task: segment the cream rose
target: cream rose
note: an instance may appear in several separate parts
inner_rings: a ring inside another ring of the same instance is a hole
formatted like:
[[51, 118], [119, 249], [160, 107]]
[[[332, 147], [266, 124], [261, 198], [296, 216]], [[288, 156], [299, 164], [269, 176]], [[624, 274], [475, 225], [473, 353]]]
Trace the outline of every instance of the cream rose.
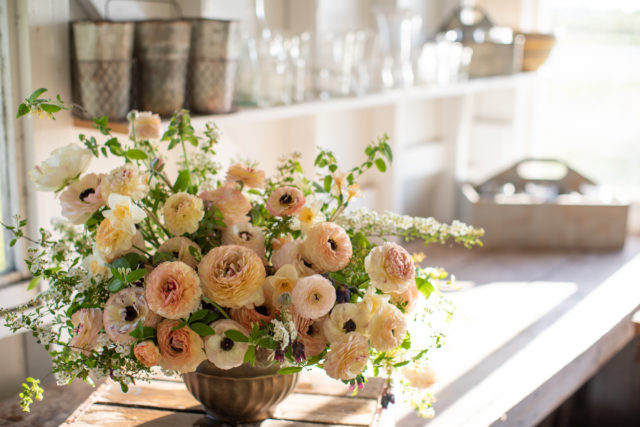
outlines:
[[113, 227], [125, 231], [131, 235], [135, 235], [137, 231], [135, 225], [143, 220], [147, 216], [141, 208], [134, 204], [130, 197], [121, 195], [116, 193], [111, 193], [108, 198], [108, 205], [110, 209], [103, 212], [103, 216], [108, 219]]
[[198, 267], [198, 273], [201, 281], [202, 291], [206, 297], [225, 307], [238, 308], [250, 304], [259, 305], [263, 303], [264, 297], [261, 288], [266, 276], [264, 265], [258, 256], [251, 250], [242, 246], [234, 245], [226, 245], [212, 249], [201, 261]]
[[335, 289], [329, 280], [320, 275], [316, 274], [311, 276], [300, 278], [296, 284], [291, 294], [293, 307], [299, 314], [310, 319], [316, 319], [323, 316], [329, 312], [335, 303], [336, 299], [336, 294]]
[[203, 200], [197, 197], [184, 192], [180, 192], [170, 196], [163, 207], [164, 223], [171, 233], [175, 235], [181, 235], [185, 233], [193, 233], [198, 230], [200, 220], [204, 217], [204, 213]]
[[303, 242], [301, 249], [304, 257], [310, 261], [314, 269], [320, 273], [327, 272], [334, 272], [342, 269], [349, 264], [352, 254], [352, 247], [351, 242], [346, 232], [341, 227], [334, 223], [328, 222], [324, 222], [316, 225], [309, 230], [307, 237]]
[[404, 313], [411, 313], [415, 308], [419, 299], [420, 293], [416, 285], [415, 281], [411, 281], [408, 285], [406, 290], [399, 292], [389, 292], [390, 301], [397, 305], [401, 305], [404, 309]]
[[185, 263], [194, 269], [198, 266], [198, 261], [192, 253], [193, 250], [199, 259], [201, 256], [201, 249], [198, 244], [187, 238], [179, 236], [180, 237], [173, 237], [162, 243], [158, 249], [158, 252], [164, 252], [173, 254], [174, 258]]
[[83, 263], [84, 268], [92, 277], [97, 278], [108, 278], [112, 275], [110, 271], [106, 264], [106, 262], [98, 252], [94, 249], [93, 254], [84, 258]]
[[86, 171], [91, 160], [92, 156], [91, 151], [76, 144], [70, 144], [53, 151], [50, 157], [29, 171], [29, 177], [34, 183], [37, 190], [42, 191], [57, 191], [63, 188]]
[[74, 333], [68, 345], [74, 350], [79, 351], [86, 355], [96, 347], [99, 331], [103, 328], [102, 314], [102, 310], [98, 308], [84, 308], [73, 313], [71, 320], [74, 327]]
[[225, 336], [225, 332], [229, 330], [235, 330], [246, 336], [250, 335], [249, 330], [234, 320], [225, 319], [216, 321], [210, 325], [214, 330], [215, 334], [206, 337], [204, 341], [206, 355], [209, 361], [219, 368], [226, 370], [239, 366], [243, 364], [244, 356], [248, 348], [248, 343], [236, 342]]
[[148, 340], [139, 343], [135, 345], [133, 351], [134, 355], [139, 362], [148, 367], [157, 366], [160, 362], [160, 358], [161, 358], [159, 349], [153, 341]]
[[237, 223], [249, 221], [248, 214], [251, 209], [251, 204], [241, 191], [238, 190], [231, 185], [228, 184], [214, 190], [201, 193], [199, 196], [203, 200], [211, 202], [221, 213], [226, 226], [231, 226]]
[[145, 280], [145, 291], [146, 299], [151, 310], [168, 319], [176, 319], [185, 318], [197, 308], [200, 303], [201, 294], [200, 281], [196, 272], [186, 264], [180, 261], [164, 262], [159, 265], [149, 274]]
[[359, 333], [355, 332], [347, 335], [346, 339], [331, 344], [330, 349], [325, 359], [324, 368], [328, 376], [344, 381], [353, 379], [364, 371], [369, 357], [369, 351], [367, 338]]
[[143, 326], [155, 327], [160, 320], [160, 317], [150, 309], [145, 298], [145, 290], [139, 287], [131, 287], [120, 290], [116, 293], [111, 295], [104, 306], [103, 321], [106, 334], [113, 342], [125, 345], [132, 344], [135, 339], [130, 334], [137, 326], [138, 322], [141, 321]]
[[238, 223], [232, 226], [225, 228], [222, 233], [222, 245], [238, 245], [247, 247], [252, 250], [262, 259], [265, 257], [265, 239], [264, 232], [259, 228], [254, 226], [247, 222], [248, 223]]
[[65, 191], [61, 194], [60, 199], [62, 210], [62, 215], [68, 219], [71, 223], [76, 225], [83, 224], [92, 216], [95, 211], [106, 203], [102, 198], [99, 187], [102, 176], [91, 173], [85, 175], [77, 181], [72, 182]]
[[111, 262], [132, 248], [134, 237], [135, 239], [136, 234], [131, 234], [127, 231], [114, 227], [109, 219], [104, 219], [100, 224], [96, 233], [96, 245], [95, 247], [97, 251], [107, 262]]
[[176, 371], [180, 373], [186, 373], [195, 371], [199, 364], [207, 358], [203, 349], [203, 340], [199, 335], [187, 326], [174, 330], [172, 329], [180, 324], [178, 320], [165, 319], [158, 324], [157, 334], [158, 345], [161, 357], [160, 366], [164, 368]]
[[377, 288], [384, 292], [403, 292], [415, 278], [415, 265], [409, 253], [402, 247], [394, 243], [387, 242], [380, 246], [375, 247], [365, 258], [365, 269], [370, 278], [372, 284]]
[[394, 349], [400, 345], [406, 336], [407, 327], [405, 318], [403, 314], [398, 308], [391, 304], [383, 304], [371, 319], [369, 323], [368, 330], [372, 347], [379, 351], [389, 351]]
[[115, 193], [129, 197], [134, 200], [140, 200], [146, 196], [149, 190], [148, 182], [149, 178], [148, 174], [140, 171], [133, 163], [128, 163], [113, 170], [107, 175], [103, 179], [101, 186], [101, 191], [104, 198], [108, 199], [110, 194]]
[[263, 170], [258, 169], [238, 163], [234, 163], [229, 168], [226, 177], [226, 182], [231, 183], [240, 182], [246, 186], [252, 188], [264, 188], [265, 174]]
[[294, 215], [301, 210], [305, 203], [305, 198], [302, 192], [298, 188], [286, 186], [278, 188], [271, 193], [266, 203], [266, 209], [274, 216], [289, 216]]
[[366, 335], [368, 326], [368, 317], [365, 309], [360, 305], [352, 303], [343, 303], [335, 306], [328, 317], [323, 324], [323, 332], [328, 341], [332, 343], [339, 341], [345, 338], [348, 333], [357, 332]]

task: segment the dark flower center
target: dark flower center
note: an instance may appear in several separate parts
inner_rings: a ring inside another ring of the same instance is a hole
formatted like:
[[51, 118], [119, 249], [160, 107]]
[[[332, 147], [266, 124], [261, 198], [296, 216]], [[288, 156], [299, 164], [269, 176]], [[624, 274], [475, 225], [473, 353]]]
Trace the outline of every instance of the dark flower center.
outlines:
[[310, 268], [312, 268], [312, 264], [304, 259], [305, 258], [301, 258], [301, 260], [305, 267]]
[[177, 251], [173, 251], [175, 252], [172, 252], [173, 257], [175, 258], [179, 258], [179, 252]]
[[233, 340], [232, 340], [226, 336], [225, 339], [224, 337], [220, 343], [220, 346], [223, 351], [229, 351], [233, 348], [234, 344]]
[[262, 306], [255, 307], [255, 311], [260, 314], [264, 316], [268, 316], [269, 314], [269, 310], [267, 306], [261, 305]]
[[251, 240], [252, 236], [252, 235], [250, 232], [246, 231], [242, 231], [238, 233], [238, 235], [242, 240], [247, 241]]
[[312, 324], [310, 325], [309, 326], [307, 331], [307, 335], [311, 336], [312, 335], [315, 333], [314, 325]]
[[330, 245], [332, 250], [336, 250], [338, 246], [334, 239], [329, 239], [328, 242]]
[[174, 352], [181, 353], [183, 350], [183, 346], [181, 341], [174, 342], [174, 337], [171, 337], [170, 340], [170, 346]]
[[89, 189], [86, 189], [80, 193], [79, 198], [81, 201], [85, 201], [86, 198], [90, 195], [95, 193], [95, 189], [91, 188], [87, 188]]
[[290, 193], [289, 195], [288, 193], [283, 195], [282, 195], [279, 200], [280, 203], [284, 205], [288, 205], [292, 203], [293, 202], [293, 198]]
[[343, 330], [347, 333], [352, 332], [356, 330], [356, 326], [355, 322], [351, 319], [349, 319], [349, 320], [345, 322], [343, 326]]
[[138, 316], [138, 313], [134, 306], [127, 306], [125, 309], [125, 313], [124, 320], [128, 322], [135, 320]]

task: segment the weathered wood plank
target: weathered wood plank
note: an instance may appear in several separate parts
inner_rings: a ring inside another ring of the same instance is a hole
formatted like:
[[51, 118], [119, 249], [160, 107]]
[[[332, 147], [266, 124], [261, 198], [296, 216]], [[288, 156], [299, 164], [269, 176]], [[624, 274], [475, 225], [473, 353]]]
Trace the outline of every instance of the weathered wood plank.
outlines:
[[[351, 396], [352, 392], [349, 391], [349, 387], [340, 381], [328, 377], [324, 371], [317, 369], [301, 372], [298, 383], [294, 391], [300, 393], [317, 394], [339, 396]], [[370, 377], [365, 385], [364, 389], [357, 393], [356, 397], [361, 398], [377, 399], [380, 395], [384, 386], [385, 378], [380, 378]]]
[[86, 426], [101, 426], [126, 427], [144, 425], [150, 425], [161, 427], [191, 426], [204, 418], [204, 414], [197, 414], [185, 412], [177, 412], [164, 410], [139, 408], [131, 407], [124, 409], [120, 406], [110, 405], [94, 404], [77, 419], [65, 425], [77, 427]]
[[123, 393], [117, 384], [110, 384], [96, 401], [105, 404], [147, 406], [149, 407], [170, 410], [183, 410], [187, 409], [196, 410], [204, 412], [202, 405], [194, 398], [183, 383], [164, 381], [152, 381], [148, 383], [141, 382], [129, 387], [128, 393]]
[[369, 426], [374, 420], [378, 403], [372, 399], [356, 399], [348, 397], [330, 396], [294, 393], [289, 396], [277, 407], [273, 418], [294, 421], [301, 421], [334, 424], [343, 424], [355, 426]]

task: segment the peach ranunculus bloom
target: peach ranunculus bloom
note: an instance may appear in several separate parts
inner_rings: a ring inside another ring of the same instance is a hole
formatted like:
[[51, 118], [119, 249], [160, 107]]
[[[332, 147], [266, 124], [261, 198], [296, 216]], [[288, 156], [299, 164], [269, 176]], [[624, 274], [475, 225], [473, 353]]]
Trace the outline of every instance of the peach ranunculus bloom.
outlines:
[[171, 233], [177, 236], [187, 233], [193, 233], [198, 230], [200, 220], [204, 217], [204, 204], [202, 199], [193, 195], [183, 192], [179, 192], [170, 196], [165, 203], [163, 208], [164, 224]]
[[58, 191], [76, 179], [87, 170], [92, 157], [91, 151], [78, 145], [73, 143], [57, 149], [52, 152], [51, 156], [28, 172], [29, 177], [38, 191]]
[[328, 343], [323, 331], [322, 324], [323, 320], [319, 319], [314, 321], [303, 330], [298, 330], [298, 339], [304, 346], [304, 354], [307, 359], [318, 355], [323, 351]]
[[266, 208], [272, 216], [289, 216], [294, 215], [302, 209], [305, 203], [305, 197], [301, 190], [294, 187], [286, 186], [275, 189], [270, 195], [266, 203]]
[[231, 185], [227, 184], [214, 190], [201, 192], [198, 197], [213, 204], [221, 213], [226, 226], [230, 226], [240, 222], [248, 222], [250, 218], [246, 215], [251, 211], [251, 204], [242, 192]]
[[370, 278], [372, 284], [383, 292], [403, 292], [407, 287], [415, 278], [415, 265], [409, 253], [403, 248], [395, 243], [387, 242], [372, 249], [365, 259], [365, 269]]
[[202, 291], [205, 296], [220, 305], [231, 308], [239, 308], [249, 304], [261, 305], [264, 300], [262, 288], [266, 275], [264, 266], [261, 259], [251, 250], [245, 247], [237, 245], [226, 245], [214, 248], [206, 255], [202, 259], [198, 267], [198, 272], [201, 282]]
[[352, 303], [343, 303], [335, 306], [323, 324], [323, 332], [328, 341], [332, 343], [339, 341], [345, 338], [348, 333], [357, 332], [366, 335], [369, 321], [366, 311], [361, 305]]
[[101, 191], [103, 198], [108, 200], [109, 194], [116, 193], [122, 195], [127, 196], [136, 201], [140, 200], [146, 196], [149, 190], [148, 182], [150, 178], [148, 174], [139, 170], [132, 162], [111, 170], [103, 179], [101, 185]]
[[161, 358], [159, 349], [154, 342], [150, 340], [146, 340], [135, 345], [133, 351], [135, 358], [141, 363], [145, 366], [150, 367], [155, 366], [159, 364]]
[[389, 292], [390, 300], [394, 304], [403, 306], [405, 313], [411, 313], [415, 308], [419, 299], [420, 293], [416, 285], [415, 281], [411, 281], [408, 285], [406, 290], [399, 292]]
[[265, 172], [262, 170], [238, 163], [234, 163], [229, 168], [227, 172], [226, 179], [228, 183], [232, 183], [240, 182], [246, 186], [252, 188], [264, 188], [265, 184]]
[[193, 250], [200, 259], [201, 255], [201, 249], [199, 245], [186, 237], [179, 236], [168, 239], [159, 246], [158, 252], [164, 252], [173, 254], [174, 258], [179, 261], [181, 261], [188, 265], [194, 269], [198, 266], [198, 261], [192, 253]]
[[98, 308], [81, 308], [72, 315], [71, 320], [74, 327], [74, 333], [68, 345], [74, 350], [79, 351], [87, 355], [96, 347], [99, 331], [103, 328], [102, 310]]
[[224, 229], [222, 232], [222, 238], [221, 240], [223, 245], [237, 245], [244, 246], [252, 250], [262, 259], [265, 257], [265, 236], [263, 231], [259, 227], [258, 228], [247, 222], [242, 223], [237, 223]]
[[278, 249], [274, 249], [271, 256], [271, 264], [278, 270], [288, 264], [290, 264], [294, 266], [299, 276], [309, 276], [317, 273], [313, 268], [313, 264], [303, 256], [301, 252], [302, 246], [302, 241], [298, 240], [294, 240], [284, 244]]
[[435, 372], [431, 368], [424, 366], [415, 365], [411, 366], [407, 366], [402, 369], [402, 374], [408, 381], [410, 386], [415, 388], [424, 389], [430, 388], [437, 381], [437, 377]]
[[114, 342], [119, 344], [128, 345], [133, 343], [135, 339], [130, 334], [137, 326], [138, 322], [141, 321], [143, 326], [155, 327], [160, 320], [160, 317], [150, 309], [145, 298], [145, 292], [143, 288], [139, 287], [130, 287], [121, 290], [110, 296], [104, 307], [103, 320], [105, 331], [108, 337]]
[[336, 294], [335, 289], [329, 280], [318, 274], [305, 277], [298, 280], [291, 294], [293, 305], [298, 314], [310, 319], [317, 319], [327, 314], [335, 304], [336, 298]]
[[100, 224], [97, 230], [95, 239], [96, 243], [96, 248], [98, 252], [107, 262], [111, 262], [132, 248], [135, 234], [131, 234], [127, 231], [114, 227], [109, 219], [104, 219]]
[[229, 310], [230, 317], [251, 331], [253, 323], [261, 326], [268, 323], [274, 319], [279, 310], [273, 303], [273, 290], [269, 284], [265, 281], [262, 287], [264, 298], [263, 304], [258, 306], [251, 305]]
[[145, 279], [145, 294], [149, 307], [156, 313], [168, 319], [179, 319], [188, 317], [200, 304], [201, 294], [200, 281], [197, 273], [188, 265], [180, 261], [160, 263]]
[[160, 366], [164, 368], [176, 371], [180, 373], [186, 373], [195, 371], [199, 364], [205, 360], [206, 356], [203, 347], [203, 341], [200, 336], [186, 325], [178, 329], [172, 330], [181, 322], [177, 320], [166, 319], [161, 321], [157, 328], [157, 339], [161, 357]]
[[272, 297], [272, 304], [276, 307], [280, 307], [281, 305], [279, 301], [280, 296], [284, 293], [288, 293], [291, 294], [298, 280], [298, 274], [294, 266], [290, 264], [286, 264], [278, 269], [273, 276], [266, 277], [267, 284], [271, 291]]
[[405, 316], [398, 308], [391, 304], [383, 304], [380, 308], [370, 320], [368, 330], [372, 347], [379, 351], [389, 351], [394, 349], [400, 345], [404, 339], [406, 335], [407, 328]]
[[358, 375], [362, 373], [366, 366], [369, 356], [369, 350], [367, 338], [360, 333], [354, 332], [347, 335], [344, 340], [331, 344], [330, 349], [326, 356], [324, 368], [328, 376], [344, 381], [353, 379]]
[[73, 224], [77, 225], [84, 224], [93, 214], [97, 210], [107, 202], [101, 197], [100, 184], [103, 175], [91, 173], [83, 176], [79, 180], [72, 182], [60, 196], [60, 201], [62, 209], [62, 215], [68, 219]]
[[369, 286], [366, 291], [363, 299], [356, 304], [360, 305], [370, 320], [379, 310], [384, 306], [390, 301], [390, 296], [386, 294], [376, 294], [376, 288], [372, 286]]
[[302, 245], [302, 255], [311, 262], [315, 270], [321, 273], [328, 272], [334, 272], [342, 269], [348, 265], [351, 259], [352, 253], [352, 247], [351, 242], [347, 234], [343, 228], [336, 224], [331, 222], [324, 222], [316, 225], [310, 229], [307, 236]]
[[133, 111], [133, 116], [131, 121], [130, 119], [130, 136], [133, 137], [137, 140], [155, 140], [160, 139], [162, 132], [162, 123], [159, 115], [148, 111], [142, 112]]
[[206, 337], [204, 341], [205, 350], [208, 360], [220, 369], [227, 370], [239, 366], [243, 364], [244, 356], [248, 347], [248, 343], [236, 342], [225, 336], [225, 331], [231, 330], [235, 330], [246, 336], [250, 335], [249, 330], [234, 320], [224, 319], [212, 323], [210, 326], [214, 329], [215, 334]]

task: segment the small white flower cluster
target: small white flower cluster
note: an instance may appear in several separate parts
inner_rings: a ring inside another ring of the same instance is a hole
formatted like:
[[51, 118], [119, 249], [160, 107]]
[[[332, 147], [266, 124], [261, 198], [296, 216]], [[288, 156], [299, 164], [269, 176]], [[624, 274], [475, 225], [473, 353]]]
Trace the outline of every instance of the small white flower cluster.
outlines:
[[78, 282], [76, 289], [80, 292], [83, 292], [89, 289], [92, 285], [91, 279], [91, 275], [85, 270], [81, 268], [74, 267], [69, 270], [69, 276], [77, 280]]
[[289, 337], [289, 333], [283, 322], [277, 319], [273, 319], [271, 322], [273, 325], [274, 336], [273, 337], [276, 342], [280, 344], [281, 347], [286, 347], [290, 341]]
[[59, 241], [52, 246], [51, 251], [51, 256], [53, 257], [57, 257], [66, 258], [69, 253], [69, 249], [65, 241]]
[[49, 325], [44, 326], [38, 331], [37, 336], [41, 343], [46, 346], [47, 345], [55, 344], [57, 341], [57, 334], [53, 332], [52, 327]]

